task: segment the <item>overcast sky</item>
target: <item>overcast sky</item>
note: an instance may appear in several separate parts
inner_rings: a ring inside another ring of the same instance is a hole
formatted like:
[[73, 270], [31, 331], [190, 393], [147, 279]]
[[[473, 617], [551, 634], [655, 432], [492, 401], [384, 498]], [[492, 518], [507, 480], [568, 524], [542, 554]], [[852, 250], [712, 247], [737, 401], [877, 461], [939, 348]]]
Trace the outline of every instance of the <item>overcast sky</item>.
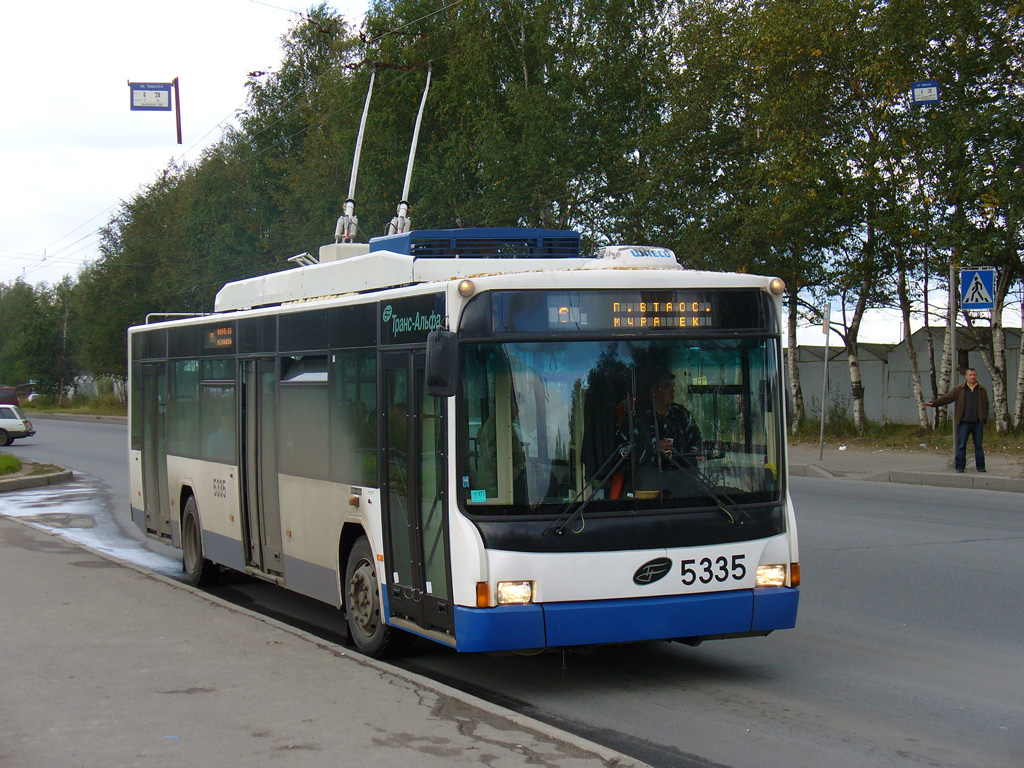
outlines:
[[[288, 0], [177, 0], [172, 4], [141, 0], [53, 0], [45, 4], [4, 3], [0, 21], [5, 34], [0, 59], [0, 283], [22, 278], [30, 284], [57, 283], [65, 275], [76, 276], [81, 265], [97, 258], [98, 229], [109, 221], [120, 201], [129, 199], [173, 160], [197, 161], [203, 148], [218, 139], [222, 128], [245, 103], [247, 73], [276, 69], [280, 61], [279, 40], [308, 3], [291, 4]], [[179, 77], [183, 143], [177, 144], [174, 112], [131, 112], [129, 82], [168, 82]], [[330, 4], [358, 27], [367, 8], [367, 0], [334, 0]]]
[[[108, 222], [119, 205], [155, 179], [172, 159], [195, 162], [245, 103], [245, 83], [248, 72], [274, 70], [280, 62], [280, 38], [309, 3], [290, 5], [287, 0], [181, 0], [171, 4], [140, 0], [54, 0], [41, 6], [5, 2], [0, 18], [5, 33], [0, 62], [0, 282], [55, 283], [97, 257], [98, 229]], [[131, 112], [129, 82], [169, 82], [177, 76], [180, 84], [183, 144], [177, 145], [174, 112]], [[865, 324], [863, 341], [899, 341], [899, 315], [878, 313]], [[330, 4], [358, 28], [368, 5], [367, 0], [335, 0]], [[803, 343], [821, 344], [821, 333], [800, 332]]]

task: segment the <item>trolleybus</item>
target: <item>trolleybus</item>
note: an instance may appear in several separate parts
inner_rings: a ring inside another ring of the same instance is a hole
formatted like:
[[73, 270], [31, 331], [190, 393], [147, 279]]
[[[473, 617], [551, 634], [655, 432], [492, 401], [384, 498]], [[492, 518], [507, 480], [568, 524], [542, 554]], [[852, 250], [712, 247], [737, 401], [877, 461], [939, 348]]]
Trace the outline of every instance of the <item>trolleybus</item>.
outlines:
[[796, 526], [788, 489], [782, 371], [780, 279], [685, 270], [667, 248], [618, 246], [584, 258], [576, 232], [529, 229], [419, 230], [375, 238], [367, 245], [332, 243], [301, 267], [225, 285], [211, 315], [146, 324], [129, 329], [131, 516], [146, 535], [181, 548], [186, 577], [198, 586], [220, 568], [244, 572], [340, 608], [357, 649], [380, 657], [411, 633], [468, 652], [530, 651], [656, 640], [697, 643], [706, 639], [758, 636], [796, 625], [800, 575]]

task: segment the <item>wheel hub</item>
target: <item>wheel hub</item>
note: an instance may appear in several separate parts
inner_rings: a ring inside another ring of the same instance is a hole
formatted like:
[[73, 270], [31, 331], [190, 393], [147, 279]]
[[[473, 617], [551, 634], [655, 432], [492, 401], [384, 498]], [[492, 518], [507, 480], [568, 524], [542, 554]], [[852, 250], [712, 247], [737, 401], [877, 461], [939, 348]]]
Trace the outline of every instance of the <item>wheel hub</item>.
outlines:
[[375, 576], [371, 565], [362, 561], [355, 570], [349, 588], [349, 612], [358, 627], [368, 634], [372, 634], [377, 625], [376, 610], [377, 593]]

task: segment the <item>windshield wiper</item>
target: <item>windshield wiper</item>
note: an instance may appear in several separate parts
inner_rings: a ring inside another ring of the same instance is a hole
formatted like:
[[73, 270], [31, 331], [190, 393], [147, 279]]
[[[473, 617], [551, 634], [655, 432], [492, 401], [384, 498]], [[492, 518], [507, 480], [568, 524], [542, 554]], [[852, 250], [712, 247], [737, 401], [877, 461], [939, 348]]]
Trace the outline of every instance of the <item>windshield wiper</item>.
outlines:
[[574, 522], [581, 517], [586, 508], [596, 495], [615, 474], [628, 457], [632, 451], [632, 443], [626, 442], [616, 447], [597, 471], [594, 477], [601, 477], [600, 481], [590, 489], [590, 495], [574, 509], [573, 508], [586, 492], [587, 488], [582, 490], [560, 510], [558, 518], [542, 534], [546, 536], [553, 535], [562, 536], [569, 530]]
[[[668, 460], [679, 470], [693, 478], [702, 491], [714, 501], [717, 511], [721, 513], [730, 524], [737, 526], [743, 525], [746, 514], [740, 509], [738, 504], [726, 494], [715, 491], [702, 475], [695, 463], [692, 467], [687, 467], [678, 462], [675, 455], [668, 455]], [[696, 452], [678, 455], [681, 457], [691, 457], [695, 459], [704, 454]]]

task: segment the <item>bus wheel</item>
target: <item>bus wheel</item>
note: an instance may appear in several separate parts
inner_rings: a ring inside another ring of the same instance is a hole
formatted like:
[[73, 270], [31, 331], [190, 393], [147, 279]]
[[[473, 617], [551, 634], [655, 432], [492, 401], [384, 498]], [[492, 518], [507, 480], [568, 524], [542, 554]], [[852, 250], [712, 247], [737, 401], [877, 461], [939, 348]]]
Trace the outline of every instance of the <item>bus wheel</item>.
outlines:
[[189, 583], [195, 586], [201, 586], [209, 583], [212, 579], [215, 568], [214, 564], [203, 557], [202, 539], [198, 516], [198, 508], [194, 497], [190, 497], [185, 506], [182, 522], [183, 569], [187, 576]]
[[348, 557], [345, 574], [345, 605], [349, 639], [361, 653], [377, 658], [387, 655], [394, 631], [386, 625], [381, 615], [380, 583], [378, 579], [372, 550], [366, 537], [362, 536], [355, 543]]

